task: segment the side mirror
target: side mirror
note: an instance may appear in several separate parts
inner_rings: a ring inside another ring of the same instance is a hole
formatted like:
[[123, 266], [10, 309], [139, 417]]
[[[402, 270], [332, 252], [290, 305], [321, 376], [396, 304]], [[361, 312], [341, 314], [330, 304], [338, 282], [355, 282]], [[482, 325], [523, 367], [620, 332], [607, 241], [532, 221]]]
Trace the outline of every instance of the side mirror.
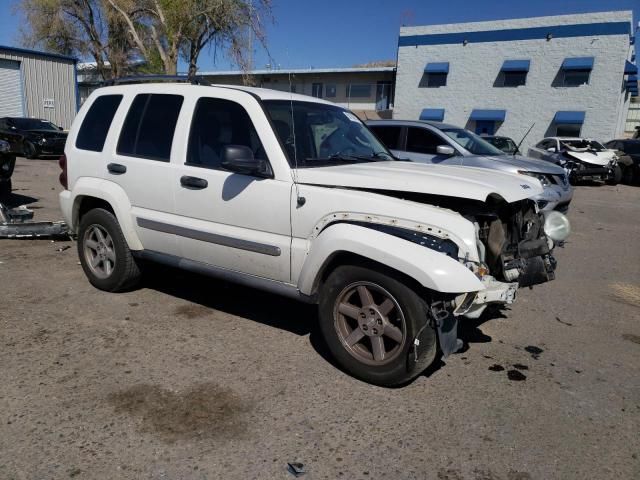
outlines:
[[266, 161], [255, 158], [251, 149], [245, 146], [239, 145], [226, 145], [222, 151], [222, 160], [221, 164], [224, 169], [241, 174], [259, 176], [269, 176], [269, 171]]
[[548, 152], [556, 153], [557, 149], [554, 147], [550, 147], [546, 149]]
[[438, 155], [451, 156], [452, 156], [456, 153], [455, 152], [454, 148], [448, 145], [439, 145], [436, 150]]

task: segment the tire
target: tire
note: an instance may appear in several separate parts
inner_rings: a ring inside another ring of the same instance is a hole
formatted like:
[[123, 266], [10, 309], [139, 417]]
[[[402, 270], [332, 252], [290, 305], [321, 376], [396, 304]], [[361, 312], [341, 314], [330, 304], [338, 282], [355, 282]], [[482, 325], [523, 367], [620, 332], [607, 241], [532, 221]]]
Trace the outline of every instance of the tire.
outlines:
[[634, 182], [633, 165], [628, 165], [623, 167], [622, 168], [621, 183], [628, 185], [632, 185]]
[[141, 273], [129, 249], [121, 229], [114, 215], [109, 211], [99, 207], [88, 212], [81, 218], [78, 233], [78, 252], [82, 268], [91, 284], [98, 289], [110, 292], [119, 292], [131, 289], [139, 283]]
[[616, 165], [614, 168], [612, 175], [610, 175], [608, 179], [607, 177], [606, 183], [609, 185], [617, 185], [621, 181], [623, 173], [621, 168], [620, 165]]
[[30, 159], [37, 159], [38, 157], [38, 151], [36, 147], [32, 142], [28, 141], [24, 141], [23, 144], [23, 154], [25, 158]]
[[5, 179], [0, 179], [0, 197], [11, 194], [12, 188], [12, 183], [11, 179], [3, 180]]
[[[395, 272], [352, 265], [338, 266], [327, 278], [321, 289], [319, 299], [319, 311], [320, 329], [329, 349], [339, 365], [353, 376], [367, 382], [382, 386], [393, 386], [405, 383], [422, 373], [434, 360], [437, 352], [437, 333], [427, 315], [427, 305], [414, 290], [407, 286]], [[420, 338], [420, 361], [414, 361], [414, 340], [416, 336]], [[363, 293], [362, 286], [368, 291], [369, 295]], [[374, 342], [379, 347], [374, 349]]]
[[16, 160], [15, 156], [12, 155], [8, 157], [3, 157], [0, 154], [0, 179], [5, 180], [10, 179], [13, 173], [15, 166]]

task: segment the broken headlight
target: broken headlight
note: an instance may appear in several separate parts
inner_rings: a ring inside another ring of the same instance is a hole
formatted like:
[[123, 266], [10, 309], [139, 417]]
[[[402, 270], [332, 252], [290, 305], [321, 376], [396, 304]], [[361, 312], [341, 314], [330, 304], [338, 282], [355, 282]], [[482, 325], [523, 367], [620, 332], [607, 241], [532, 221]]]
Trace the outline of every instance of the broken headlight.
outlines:
[[542, 186], [546, 186], [550, 185], [550, 184], [549, 180], [545, 174], [534, 172], [523, 171], [519, 170], [518, 173], [536, 178], [541, 182]]
[[360, 223], [360, 225], [391, 235], [395, 236], [428, 248], [442, 253], [458, 261], [459, 248], [456, 243], [451, 240], [438, 237], [422, 232], [402, 228], [388, 225], [373, 224], [365, 223]]

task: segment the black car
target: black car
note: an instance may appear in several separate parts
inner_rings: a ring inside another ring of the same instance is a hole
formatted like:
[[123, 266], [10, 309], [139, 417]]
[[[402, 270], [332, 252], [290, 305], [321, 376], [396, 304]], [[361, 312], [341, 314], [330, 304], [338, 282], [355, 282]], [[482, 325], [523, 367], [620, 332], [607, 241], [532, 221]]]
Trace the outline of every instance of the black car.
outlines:
[[609, 141], [605, 145], [605, 147], [621, 152], [619, 156], [618, 164], [622, 170], [622, 183], [631, 184], [640, 182], [640, 139], [617, 139]]
[[36, 158], [40, 156], [51, 155], [62, 155], [67, 136], [67, 133], [61, 128], [47, 120], [30, 118], [8, 117], [0, 118], [0, 139], [7, 141], [11, 146], [11, 151], [17, 154], [21, 154], [30, 159]]
[[483, 140], [484, 140], [490, 143], [495, 147], [510, 155], [521, 155], [517, 145], [511, 138], [502, 136], [482, 136]]
[[10, 147], [9, 143], [3, 140], [0, 140], [0, 196], [11, 192], [11, 178], [15, 165], [16, 158], [14, 154], [10, 152]]

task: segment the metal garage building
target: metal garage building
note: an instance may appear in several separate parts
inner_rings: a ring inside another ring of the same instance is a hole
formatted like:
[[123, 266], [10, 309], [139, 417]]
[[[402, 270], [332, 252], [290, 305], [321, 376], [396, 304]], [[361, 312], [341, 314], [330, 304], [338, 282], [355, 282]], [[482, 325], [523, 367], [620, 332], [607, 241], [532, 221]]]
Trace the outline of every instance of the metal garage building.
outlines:
[[65, 56], [10, 47], [0, 46], [0, 117], [7, 116], [20, 116], [46, 119], [66, 129], [70, 127], [77, 111], [78, 101], [76, 75], [76, 59]]

